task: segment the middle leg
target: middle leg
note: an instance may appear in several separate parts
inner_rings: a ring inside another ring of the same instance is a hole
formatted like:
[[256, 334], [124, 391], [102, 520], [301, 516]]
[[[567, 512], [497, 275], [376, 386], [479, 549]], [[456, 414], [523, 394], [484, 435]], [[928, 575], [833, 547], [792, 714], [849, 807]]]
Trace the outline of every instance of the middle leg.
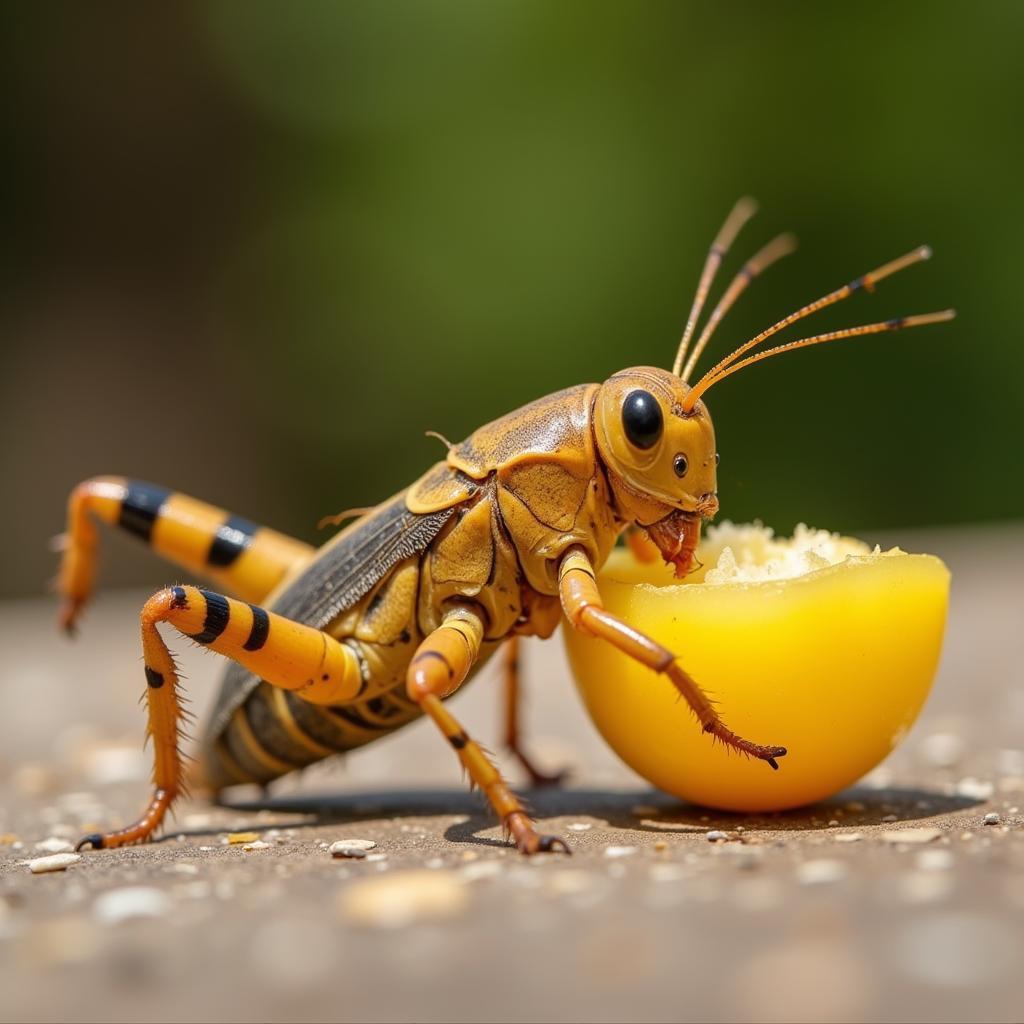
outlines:
[[451, 694], [462, 684], [478, 657], [484, 634], [484, 623], [473, 607], [458, 605], [447, 614], [442, 624], [424, 640], [410, 664], [407, 676], [407, 689], [410, 696], [434, 722], [454, 749], [474, 785], [482, 790], [520, 852], [527, 854], [542, 852], [570, 852], [566, 843], [558, 837], [538, 834], [526, 810], [510, 789], [499, 771], [483, 750], [468, 734], [442, 702], [442, 698]]

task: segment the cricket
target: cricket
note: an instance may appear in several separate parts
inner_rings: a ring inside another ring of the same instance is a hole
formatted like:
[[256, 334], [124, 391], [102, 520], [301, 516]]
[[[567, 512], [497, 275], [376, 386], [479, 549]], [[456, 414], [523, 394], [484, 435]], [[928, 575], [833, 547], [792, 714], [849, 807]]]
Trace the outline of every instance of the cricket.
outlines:
[[559, 781], [537, 770], [519, 734], [518, 637], [550, 638], [560, 624], [600, 639], [659, 674], [686, 701], [708, 739], [778, 770], [785, 737], [738, 736], [676, 654], [647, 637], [643, 622], [629, 623], [603, 609], [597, 574], [621, 537], [646, 558], [662, 557], [680, 578], [691, 572], [702, 523], [718, 513], [716, 435], [704, 397], [716, 384], [762, 360], [817, 344], [948, 321], [952, 310], [901, 317], [761, 347], [783, 329], [930, 256], [928, 247], [918, 248], [809, 303], [736, 348], [690, 384], [698, 362], [726, 314], [752, 280], [795, 247], [790, 235], [777, 236], [739, 270], [696, 335], [718, 269], [757, 204], [745, 197], [732, 209], [708, 253], [673, 366], [624, 368], [603, 382], [574, 386], [541, 398], [476, 430], [406, 489], [372, 509], [353, 510], [356, 517], [319, 549], [183, 494], [136, 480], [100, 475], [77, 485], [70, 497], [58, 585], [62, 627], [72, 633], [93, 591], [99, 544], [98, 521], [127, 530], [190, 575], [207, 578], [216, 589], [177, 584], [160, 590], [145, 603], [140, 615], [148, 723], [154, 758], [152, 795], [140, 818], [126, 828], [82, 838], [77, 848], [105, 849], [149, 840], [190, 781], [182, 748], [183, 696], [174, 658], [157, 628], [160, 623], [230, 660], [194, 766], [204, 786], [215, 792], [242, 783], [264, 784], [324, 758], [363, 746], [425, 715], [434, 723], [521, 853], [571, 852], [563, 838], [541, 834], [493, 761], [444, 703], [500, 647], [504, 656], [505, 743], [536, 786]]

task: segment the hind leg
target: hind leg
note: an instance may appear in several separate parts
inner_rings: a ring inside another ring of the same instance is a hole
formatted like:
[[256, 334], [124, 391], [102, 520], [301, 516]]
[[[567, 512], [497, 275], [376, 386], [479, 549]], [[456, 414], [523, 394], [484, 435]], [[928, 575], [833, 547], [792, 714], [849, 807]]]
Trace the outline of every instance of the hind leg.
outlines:
[[67, 526], [58, 589], [64, 600], [60, 623], [72, 632], [81, 611], [93, 593], [99, 535], [95, 519], [119, 527], [148, 543], [156, 552], [192, 573], [210, 578], [234, 594], [251, 601], [262, 601], [288, 574], [310, 558], [315, 550], [311, 546], [195, 499], [152, 484], [113, 476], [92, 478], [78, 485], [69, 497]]

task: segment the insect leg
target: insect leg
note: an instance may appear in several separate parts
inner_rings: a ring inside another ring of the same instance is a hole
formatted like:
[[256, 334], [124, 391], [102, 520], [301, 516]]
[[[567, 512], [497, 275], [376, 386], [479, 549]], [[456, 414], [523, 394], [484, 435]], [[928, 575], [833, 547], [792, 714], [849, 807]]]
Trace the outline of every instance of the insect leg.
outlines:
[[519, 637], [513, 636], [506, 641], [504, 649], [505, 717], [505, 746], [514, 755], [528, 775], [533, 787], [558, 786], [564, 782], [569, 773], [565, 770], [552, 774], [544, 773], [537, 768], [522, 746], [519, 728], [521, 700], [519, 651], [520, 647]]
[[454, 692], [462, 683], [478, 657], [484, 631], [484, 623], [476, 612], [469, 607], [458, 606], [449, 613], [442, 624], [424, 640], [410, 664], [407, 676], [407, 689], [411, 697], [435, 723], [456, 752], [474, 785], [482, 790], [520, 851], [526, 854], [557, 851], [569, 852], [567, 844], [557, 837], [538, 834], [525, 810], [490, 759], [443, 704], [442, 698]]
[[570, 623], [576, 629], [609, 642], [620, 651], [655, 671], [666, 675], [691, 707], [703, 729], [728, 746], [750, 756], [766, 761], [773, 768], [779, 768], [776, 759], [786, 754], [786, 748], [756, 744], [739, 736], [726, 727], [712, 703], [694, 679], [679, 666], [673, 653], [604, 609], [591, 562], [581, 547], [572, 547], [563, 557], [559, 571], [560, 591], [563, 608]]
[[303, 699], [315, 704], [340, 705], [358, 697], [365, 685], [358, 657], [353, 648], [316, 629], [293, 621], [264, 609], [192, 586], [177, 586], [163, 589], [148, 600], [141, 613], [142, 640], [149, 721], [148, 732], [154, 747], [154, 792], [147, 810], [133, 825], [115, 832], [83, 838], [78, 847], [109, 848], [147, 839], [160, 824], [171, 803], [182, 791], [183, 760], [179, 748], [183, 723], [178, 674], [174, 660], [156, 625], [167, 622], [187, 637], [235, 661], [273, 686], [296, 691]]
[[209, 577], [228, 590], [248, 600], [262, 601], [286, 574], [314, 554], [311, 546], [194, 499], [155, 485], [119, 477], [96, 477], [79, 484], [69, 497], [67, 529], [58, 588], [65, 601], [60, 618], [65, 629], [72, 630], [81, 610], [93, 592], [98, 546], [96, 519], [122, 528], [150, 544], [160, 554], [193, 573]]

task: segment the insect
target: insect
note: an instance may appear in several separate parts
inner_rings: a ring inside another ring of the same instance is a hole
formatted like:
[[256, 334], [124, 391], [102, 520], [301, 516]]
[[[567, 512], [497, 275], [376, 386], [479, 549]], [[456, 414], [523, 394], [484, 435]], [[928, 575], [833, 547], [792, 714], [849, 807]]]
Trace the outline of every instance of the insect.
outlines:
[[424, 714], [434, 722], [521, 852], [569, 851], [562, 838], [540, 834], [493, 762], [443, 703], [500, 644], [506, 651], [508, 745], [536, 783], [550, 781], [534, 768], [518, 736], [516, 648], [519, 636], [550, 637], [560, 622], [605, 641], [660, 674], [686, 700], [709, 739], [776, 768], [786, 749], [736, 735], [673, 653], [603, 608], [596, 576], [620, 534], [685, 575], [691, 570], [702, 522], [718, 512], [715, 434], [704, 397], [710, 388], [753, 363], [806, 346], [949, 320], [953, 310], [917, 315], [812, 336], [753, 352], [778, 331], [931, 255], [924, 246], [844, 285], [774, 324], [718, 362], [691, 386], [688, 379], [718, 325], [750, 281], [795, 247], [788, 235], [777, 237], [746, 263], [726, 289], [691, 347], [716, 271], [756, 204], [744, 198], [731, 211], [708, 253], [673, 368], [636, 367], [618, 372], [601, 384], [582, 384], [547, 396], [478, 429], [405, 490], [363, 515], [318, 549], [166, 488], [116, 477], [94, 477], [73, 490], [58, 588], [63, 597], [62, 624], [70, 632], [91, 595], [98, 548], [97, 520], [126, 529], [185, 570], [208, 578], [233, 596], [191, 585], [165, 587], [148, 600], [140, 612], [149, 733], [154, 743], [154, 791], [140, 819], [120, 830], [84, 837], [78, 847], [107, 848], [149, 839], [184, 788], [181, 693], [175, 662], [156, 626], [167, 622], [183, 635], [231, 660], [199, 752], [201, 772], [213, 790], [244, 782], [264, 783], [330, 755], [367, 744]]

